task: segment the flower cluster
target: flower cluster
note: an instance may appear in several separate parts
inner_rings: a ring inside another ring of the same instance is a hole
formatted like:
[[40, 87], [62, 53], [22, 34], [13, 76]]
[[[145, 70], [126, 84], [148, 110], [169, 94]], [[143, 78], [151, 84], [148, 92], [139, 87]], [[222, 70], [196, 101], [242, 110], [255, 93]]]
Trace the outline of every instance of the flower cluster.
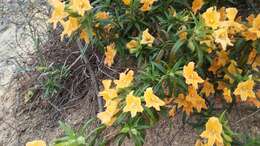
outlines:
[[[116, 120], [116, 114], [120, 112], [121, 112], [125, 113], [130, 112], [132, 118], [136, 116], [138, 112], [139, 113], [143, 112], [144, 109], [142, 104], [142, 100], [144, 100], [146, 104], [144, 105], [149, 108], [153, 107], [154, 108], [158, 111], [160, 111], [160, 107], [165, 105], [164, 101], [154, 94], [152, 88], [150, 87], [145, 90], [143, 97], [135, 96], [133, 90], [129, 91], [125, 97], [120, 96], [120, 93], [127, 88], [131, 88], [132, 82], [134, 78], [134, 72], [131, 70], [126, 70], [125, 72], [121, 73], [120, 72], [120, 76], [118, 80], [114, 80], [113, 82], [115, 86], [111, 88], [112, 80], [104, 80], [102, 81], [104, 89], [100, 92], [100, 96], [102, 96], [106, 103], [105, 106], [106, 110], [104, 112], [98, 113], [97, 117], [101, 120], [104, 125], [111, 126]], [[122, 105], [124, 106], [119, 106]]]
[[[170, 0], [165, 1], [155, 0], [137, 0], [97, 1], [92, 3], [88, 0], [71, 0], [64, 3], [58, 0], [49, 0], [54, 9], [49, 21], [55, 28], [59, 22], [63, 27], [62, 37], [79, 35], [84, 42], [104, 52], [104, 64], [110, 67], [118, 63], [116, 57], [129, 53], [136, 62], [137, 73], [134, 78], [133, 70], [127, 70], [119, 75], [119, 80], [102, 80], [103, 89], [99, 94], [105, 100], [105, 112], [99, 112], [97, 116], [105, 126], [119, 126], [126, 137], [133, 136], [138, 145], [143, 142], [141, 127], [152, 126], [162, 112], [172, 117], [179, 111], [183, 111], [183, 119], [187, 121], [195, 112], [201, 119], [206, 120], [205, 113], [215, 116], [220, 106], [222, 111], [234, 104], [250, 104], [258, 108], [260, 107], [260, 91], [256, 86], [259, 82], [260, 52], [260, 14], [251, 14], [244, 20], [235, 7], [219, 8], [212, 6], [206, 8], [204, 4], [209, 2], [202, 0], [194, 0], [189, 8], [193, 11], [186, 10], [183, 3]], [[196, 146], [205, 145], [209, 146], [218, 145], [223, 145], [228, 139], [222, 139], [224, 128], [223, 122], [216, 117], [212, 117], [207, 121], [206, 130], [199, 136], [208, 140], [206, 145], [198, 139]]]

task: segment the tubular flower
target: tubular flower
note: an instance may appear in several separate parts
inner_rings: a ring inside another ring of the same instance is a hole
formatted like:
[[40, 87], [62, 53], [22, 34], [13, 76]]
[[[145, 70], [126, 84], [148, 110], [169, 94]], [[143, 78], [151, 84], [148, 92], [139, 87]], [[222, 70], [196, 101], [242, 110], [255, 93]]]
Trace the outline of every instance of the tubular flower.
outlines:
[[126, 88], [130, 86], [134, 78], [134, 72], [131, 70], [126, 70], [125, 72], [121, 73], [120, 72], [119, 80], [115, 80], [114, 83], [116, 84], [116, 88], [117, 90], [119, 89]]
[[101, 121], [101, 122], [107, 126], [110, 126], [115, 122], [116, 118], [115, 119], [114, 114], [108, 111], [103, 111], [105, 112], [101, 112], [97, 114], [97, 116]]
[[227, 52], [223, 50], [219, 51], [221, 52], [217, 52], [217, 54], [218, 56], [214, 58], [213, 62], [209, 69], [208, 70], [212, 72], [214, 73], [212, 74], [216, 74], [217, 70], [226, 65], [229, 61], [229, 57]]
[[197, 140], [196, 141], [195, 146], [207, 146], [205, 145], [204, 145], [202, 141], [199, 139]]
[[120, 99], [111, 99], [113, 100], [108, 100], [110, 101], [106, 102], [106, 111], [98, 113], [97, 117], [101, 120], [101, 122], [107, 126], [111, 126], [115, 121], [116, 119], [117, 118], [113, 116], [119, 111], [118, 106], [118, 105], [120, 101]]
[[131, 117], [135, 117], [138, 112], [142, 112], [143, 110], [143, 108], [141, 104], [141, 100], [140, 98], [133, 95], [133, 91], [129, 93], [126, 98], [126, 105], [123, 109], [123, 112], [129, 112], [131, 113]]
[[65, 6], [64, 3], [60, 2], [60, 0], [49, 0], [49, 2], [54, 8], [53, 13], [52, 11], [51, 17], [48, 21], [51, 23], [53, 23], [53, 28], [55, 29], [57, 25], [58, 22], [63, 22], [63, 19], [68, 16], [68, 13], [64, 11]]
[[116, 89], [114, 89], [110, 88], [112, 81], [110, 80], [103, 80], [102, 83], [104, 87], [104, 90], [100, 92], [99, 91], [99, 95], [103, 97], [103, 98], [106, 102], [106, 104], [111, 100], [118, 96]]
[[260, 39], [260, 14], [258, 14], [256, 18], [255, 17], [252, 23], [252, 28], [251, 28], [248, 30], [254, 33], [256, 33], [258, 39], [259, 37]]
[[203, 93], [207, 96], [211, 95], [209, 94], [214, 94], [215, 92], [213, 84], [212, 84], [208, 81], [206, 80], [203, 85], [203, 87], [201, 91], [201, 93]]
[[187, 100], [187, 99], [184, 94], [179, 94], [175, 101], [173, 102], [177, 103], [179, 109], [180, 108], [182, 107], [184, 112], [185, 112], [189, 117], [192, 112], [193, 110], [193, 105], [191, 101]]
[[249, 98], [256, 98], [256, 96], [253, 90], [255, 83], [253, 80], [249, 79], [249, 80], [242, 82], [240, 82], [237, 86], [237, 87], [234, 92], [234, 95], [239, 96], [240, 96], [240, 97], [242, 101], [246, 101], [248, 97]]
[[196, 14], [198, 10], [200, 10], [204, 3], [204, 0], [193, 0], [192, 5], [192, 11]]
[[104, 20], [109, 19], [109, 13], [105, 12], [98, 12], [95, 16], [96, 19], [100, 20]]
[[33, 140], [35, 141], [28, 142], [27, 141], [26, 146], [47, 146], [46, 142], [42, 140]]
[[147, 88], [144, 94], [145, 102], [146, 102], [146, 106], [150, 108], [150, 107], [154, 107], [157, 111], [160, 111], [160, 106], [164, 106], [165, 105], [164, 101], [163, 101], [158, 97], [154, 94], [152, 88], [150, 87], [151, 88]]
[[234, 21], [238, 12], [239, 11], [235, 8], [227, 8], [226, 11], [226, 15], [229, 21]]
[[253, 64], [256, 57], [257, 53], [256, 49], [253, 48], [249, 54], [248, 56], [247, 63], [248, 64]]
[[192, 85], [196, 90], [198, 88], [198, 84], [201, 83], [205, 82], [204, 81], [198, 74], [198, 73], [194, 71], [194, 67], [195, 63], [193, 62], [189, 62], [189, 64], [184, 66], [183, 71], [183, 75], [186, 80], [185, 80], [188, 85]]
[[198, 95], [196, 90], [193, 86], [189, 86], [188, 91], [188, 95], [186, 97], [187, 100], [191, 102], [194, 108], [199, 112], [201, 112], [201, 110], [202, 108], [207, 109], [207, 107], [205, 103], [205, 101], [202, 97]]
[[108, 65], [110, 68], [114, 62], [114, 57], [115, 57], [117, 52], [116, 51], [115, 47], [115, 43], [113, 43], [107, 46], [106, 47], [105, 57], [104, 64]]
[[92, 7], [89, 1], [90, 0], [71, 0], [71, 1], [70, 5], [71, 4], [70, 8], [74, 11], [78, 12], [81, 16], [84, 16], [85, 11], [88, 11], [92, 9]]
[[207, 141], [207, 146], [214, 146], [212, 145], [219, 143], [217, 144], [222, 144], [223, 146], [223, 140], [221, 136], [222, 130], [223, 132], [222, 125], [219, 120], [219, 119], [215, 117], [211, 117], [206, 124], [206, 130], [202, 132], [200, 136], [203, 138], [205, 138], [209, 141]]
[[62, 24], [64, 28], [64, 30], [61, 35], [62, 40], [66, 34], [67, 35], [69, 36], [67, 37], [71, 36], [72, 33], [78, 29], [80, 24], [79, 23], [78, 19], [77, 18], [69, 17], [69, 19], [65, 22]]
[[220, 43], [222, 47], [223, 50], [226, 50], [226, 48], [229, 44], [229, 46], [233, 46], [233, 43], [232, 45], [231, 41], [228, 36], [228, 32], [227, 28], [219, 28], [218, 30], [214, 31], [213, 35], [215, 39], [216, 44], [217, 43]]
[[130, 50], [138, 47], [139, 44], [138, 41], [134, 40], [132, 40], [126, 44], [126, 47]]
[[224, 88], [223, 93], [224, 98], [227, 103], [231, 103], [232, 102], [232, 98], [230, 89], [226, 88]]
[[205, 13], [202, 14], [202, 18], [204, 19], [205, 23], [205, 25], [212, 28], [213, 29], [214, 29], [218, 28], [220, 20], [220, 13], [216, 11], [216, 8], [212, 7], [211, 7], [207, 9]]
[[155, 39], [148, 31], [150, 30], [148, 29], [147, 29], [142, 33], [142, 37], [141, 44], [146, 44], [151, 47]]
[[89, 37], [87, 32], [83, 31], [81, 31], [80, 36], [80, 38], [84, 40], [85, 42], [85, 43], [89, 44], [90, 42]]
[[122, 0], [125, 5], [128, 6], [131, 4], [132, 0]]
[[140, 8], [142, 10], [140, 11], [146, 12], [144, 11], [149, 11], [151, 8], [153, 4], [156, 0], [141, 0], [140, 3], [144, 5]]

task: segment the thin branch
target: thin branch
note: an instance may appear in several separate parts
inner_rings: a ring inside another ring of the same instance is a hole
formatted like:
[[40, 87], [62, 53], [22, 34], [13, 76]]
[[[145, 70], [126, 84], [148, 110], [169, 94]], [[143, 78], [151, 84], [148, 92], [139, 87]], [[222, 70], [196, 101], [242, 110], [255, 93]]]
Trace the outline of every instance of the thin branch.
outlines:
[[[103, 106], [103, 101], [101, 97], [100, 95], [99, 97], [99, 90], [96, 78], [93, 70], [89, 61], [86, 57], [85, 55], [82, 55], [83, 60], [86, 65], [87, 69], [89, 72], [91, 80], [91, 83], [94, 89], [95, 94], [97, 99], [98, 107], [98, 111], [100, 112], [104, 111]], [[77, 44], [80, 49], [84, 48], [83, 47], [83, 46], [79, 39], [77, 39]]]

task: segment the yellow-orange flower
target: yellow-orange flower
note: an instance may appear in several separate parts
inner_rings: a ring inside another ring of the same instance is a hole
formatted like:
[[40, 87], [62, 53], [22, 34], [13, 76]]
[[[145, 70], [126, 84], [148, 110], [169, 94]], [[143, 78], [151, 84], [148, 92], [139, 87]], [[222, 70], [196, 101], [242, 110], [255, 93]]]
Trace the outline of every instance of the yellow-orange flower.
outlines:
[[103, 111], [105, 112], [101, 112], [97, 114], [97, 116], [101, 121], [101, 122], [107, 126], [110, 126], [115, 122], [116, 118], [115, 116], [114, 118], [114, 113], [112, 113], [108, 111]]
[[151, 47], [155, 39], [149, 32], [149, 29], [145, 29], [147, 30], [143, 31], [142, 36], [141, 44], [145, 44]]
[[92, 9], [92, 7], [89, 1], [89, 0], [71, 0], [70, 3], [71, 6], [70, 7], [72, 10], [77, 12], [82, 16], [84, 16], [84, 14], [87, 10], [88, 11]]
[[176, 98], [174, 102], [177, 103], [179, 109], [180, 108], [182, 107], [184, 112], [185, 112], [189, 117], [193, 110], [193, 105], [191, 101], [187, 100], [184, 94], [179, 94], [177, 98]]
[[98, 12], [95, 16], [96, 19], [101, 20], [105, 20], [109, 18], [109, 13], [105, 12], [101, 11], [103, 12]]
[[125, 5], [129, 6], [131, 4], [132, 0], [122, 0]]
[[35, 141], [28, 142], [27, 141], [26, 146], [47, 146], [46, 142], [42, 140], [33, 140]]
[[137, 48], [139, 44], [138, 41], [134, 40], [132, 40], [126, 44], [126, 46], [129, 50], [132, 49]]
[[144, 5], [139, 9], [144, 12], [146, 11], [149, 11], [151, 8], [153, 4], [156, 0], [141, 0], [140, 3]]
[[80, 38], [84, 40], [86, 44], [87, 43], [88, 44], [90, 42], [89, 37], [87, 32], [83, 31], [81, 31], [80, 36]]
[[63, 19], [68, 16], [68, 13], [64, 11], [65, 6], [64, 3], [60, 2], [60, 0], [49, 0], [49, 2], [54, 8], [53, 13], [52, 11], [51, 17], [48, 21], [51, 23], [53, 23], [53, 28], [55, 29], [57, 25], [58, 22], [63, 22]]
[[257, 34], [253, 32], [249, 31], [246, 31], [242, 33], [242, 35], [247, 41], [250, 40], [254, 41], [257, 40]]
[[223, 140], [221, 136], [222, 130], [223, 132], [222, 125], [219, 120], [219, 119], [215, 117], [211, 117], [211, 119], [210, 117], [206, 124], [206, 130], [202, 132], [200, 136], [207, 139], [207, 146], [212, 146], [217, 143], [223, 145]]
[[117, 52], [115, 48], [115, 43], [111, 43], [110, 45], [106, 46], [105, 58], [104, 63], [105, 64], [109, 66], [110, 68], [114, 62], [114, 57], [115, 57]]
[[160, 106], [164, 106], [165, 104], [163, 100], [162, 100], [154, 94], [152, 88], [150, 87], [148, 88], [147, 88], [144, 94], [145, 102], [146, 102], [146, 106], [150, 108], [150, 107], [154, 107], [157, 111], [160, 111]]
[[252, 28], [249, 29], [250, 31], [256, 33], [257, 34], [257, 38], [260, 38], [260, 14], [258, 14], [256, 18], [255, 17], [252, 23]]
[[193, 0], [192, 5], [192, 11], [196, 14], [198, 10], [200, 10], [204, 3], [204, 0]]
[[120, 72], [119, 80], [115, 80], [114, 82], [116, 85], [116, 89], [126, 88], [130, 86], [134, 78], [134, 74], [133, 70], [126, 70], [125, 72], [121, 73]]
[[239, 11], [235, 8], [227, 8], [226, 11], [226, 15], [229, 21], [234, 21], [238, 12]]
[[143, 110], [143, 108], [141, 104], [141, 100], [140, 97], [135, 96], [133, 95], [133, 91], [129, 93], [126, 98], [126, 105], [123, 109], [123, 112], [129, 112], [131, 113], [131, 117], [135, 117], [138, 112], [142, 112]]
[[194, 71], [194, 67], [195, 63], [193, 62], [189, 62], [189, 64], [184, 66], [183, 71], [183, 75], [187, 84], [190, 85], [191, 85], [196, 89], [198, 88], [198, 84], [201, 83], [205, 82], [204, 81], [198, 74], [198, 73]]
[[187, 34], [189, 34], [185, 31], [181, 31], [178, 36], [179, 36], [180, 40], [186, 40], [187, 38]]
[[247, 64], [253, 64], [254, 61], [256, 57], [257, 53], [256, 49], [253, 48], [249, 54], [247, 62]]
[[205, 11], [202, 15], [203, 20], [204, 18], [205, 24], [205, 25], [214, 29], [218, 28], [220, 20], [220, 14], [221, 13], [217, 12], [216, 8], [212, 7], [211, 7], [207, 9], [206, 12]]
[[212, 84], [208, 81], [206, 80], [203, 85], [203, 87], [201, 91], [201, 93], [204, 93], [207, 97], [211, 94], [214, 94], [215, 92], [213, 84]]
[[233, 46], [232, 42], [231, 41], [228, 36], [228, 30], [225, 26], [225, 28], [220, 28], [214, 31], [213, 35], [215, 39], [216, 44], [217, 43], [220, 43], [222, 47], [223, 50], [226, 50], [226, 47], [229, 46]]
[[79, 23], [78, 19], [73, 17], [69, 17], [69, 18], [66, 22], [62, 23], [62, 24], [64, 28], [63, 32], [62, 32], [61, 36], [62, 40], [64, 36], [67, 35], [68, 37], [71, 36], [72, 33], [78, 29], [80, 24]]
[[110, 88], [112, 81], [110, 80], [103, 80], [102, 83], [104, 87], [104, 91], [103, 89], [100, 93], [99, 91], [99, 95], [103, 97], [103, 98], [106, 102], [106, 104], [111, 100], [118, 96], [117, 91], [116, 89]]
[[188, 89], [188, 95], [186, 96], [186, 100], [187, 100], [191, 102], [193, 107], [199, 112], [201, 112], [201, 109], [207, 109], [207, 107], [205, 101], [202, 97], [198, 95], [196, 90], [193, 86], [189, 86]]
[[103, 112], [98, 113], [97, 117], [101, 120], [101, 122], [107, 126], [110, 126], [115, 122], [116, 118], [114, 115], [119, 111], [118, 106], [118, 105], [120, 101], [120, 99], [112, 99], [107, 102], [106, 103], [105, 108], [106, 106], [106, 110]]
[[249, 80], [242, 82], [240, 82], [237, 86], [237, 87], [234, 92], [234, 95], [239, 96], [240, 96], [240, 97], [242, 101], [246, 101], [248, 97], [249, 98], [256, 98], [256, 96], [253, 90], [255, 83], [252, 79], [249, 79]]
[[202, 141], [199, 139], [197, 140], [196, 141], [195, 146], [207, 146], [205, 145], [204, 145]]
[[214, 59], [212, 64], [208, 70], [212, 72], [214, 73], [212, 74], [216, 74], [217, 70], [226, 65], [229, 61], [229, 57], [227, 52], [223, 50], [219, 51], [221, 52], [217, 52], [217, 55]]
[[232, 102], [232, 98], [230, 89], [226, 88], [224, 88], [223, 93], [224, 98], [227, 103], [231, 103]]

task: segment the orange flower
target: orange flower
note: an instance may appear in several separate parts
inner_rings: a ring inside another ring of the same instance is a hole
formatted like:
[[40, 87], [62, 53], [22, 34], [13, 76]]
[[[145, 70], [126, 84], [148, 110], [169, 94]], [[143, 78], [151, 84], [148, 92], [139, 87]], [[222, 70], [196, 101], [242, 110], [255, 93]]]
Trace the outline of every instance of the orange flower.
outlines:
[[205, 11], [202, 15], [203, 20], [204, 18], [205, 24], [205, 25], [212, 28], [213, 29], [217, 29], [219, 25], [220, 21], [220, 13], [216, 11], [216, 8], [215, 7], [211, 7], [207, 9], [206, 12]]
[[249, 31], [246, 31], [242, 33], [242, 35], [247, 41], [252, 40], [253, 41], [257, 40], [257, 34], [253, 32]]
[[257, 53], [256, 49], [253, 48], [249, 54], [247, 62], [247, 64], [253, 64], [254, 61], [256, 57]]
[[222, 81], [218, 81], [218, 85], [217, 89], [220, 90], [224, 90], [225, 87], [226, 89], [226, 83]]
[[138, 47], [139, 44], [138, 41], [134, 40], [132, 40], [126, 44], [126, 47], [130, 50]]
[[141, 0], [140, 3], [144, 5], [139, 9], [144, 12], [145, 12], [150, 10], [153, 4], [156, 0]]
[[116, 89], [110, 88], [112, 81], [110, 80], [103, 80], [102, 83], [104, 87], [104, 90], [100, 92], [99, 91], [99, 95], [103, 97], [103, 98], [106, 102], [107, 103], [111, 100], [118, 96]]
[[120, 74], [119, 80], [115, 80], [114, 83], [116, 84], [116, 88], [117, 90], [119, 89], [126, 88], [130, 86], [134, 78], [134, 74], [133, 70], [126, 70], [125, 72], [121, 73]]
[[222, 47], [223, 50], [226, 50], [226, 47], [229, 46], [233, 46], [232, 42], [231, 41], [228, 36], [228, 29], [226, 28], [221, 28], [217, 29], [216, 31], [214, 31], [213, 35], [215, 39], [216, 44], [217, 43], [220, 43]]
[[75, 31], [79, 28], [80, 25], [78, 19], [73, 17], [69, 17], [69, 18], [66, 22], [62, 23], [62, 24], [64, 28], [63, 33], [62, 31], [61, 38], [64, 39], [62, 38], [66, 35], [68, 35], [68, 37]]
[[252, 68], [257, 71], [258, 71], [258, 68], [256, 68], [260, 66], [260, 55], [257, 55], [252, 65]]
[[92, 7], [89, 1], [90, 0], [70, 0], [70, 6], [71, 4], [70, 8], [74, 11], [79, 13], [77, 14], [81, 14], [79, 15], [84, 16], [85, 11], [88, 11], [92, 9]]
[[108, 65], [110, 68], [114, 62], [114, 58], [116, 55], [115, 43], [113, 43], [109, 45], [106, 47], [105, 57], [104, 64]]
[[255, 84], [253, 80], [251, 79], [248, 80], [243, 82], [240, 82], [237, 86], [237, 87], [234, 92], [234, 95], [239, 96], [240, 96], [240, 97], [242, 101], [246, 101], [248, 97], [249, 98], [256, 98], [256, 96], [253, 90]]
[[200, 136], [203, 138], [206, 138], [208, 141], [207, 146], [213, 146], [215, 142], [216, 144], [218, 143], [223, 145], [223, 140], [221, 136], [221, 134], [223, 130], [222, 125], [219, 120], [219, 119], [215, 117], [211, 117], [206, 124], [206, 130], [202, 132]]
[[132, 0], [122, 0], [125, 5], [129, 6], [131, 4]]
[[230, 89], [226, 88], [224, 88], [223, 93], [224, 99], [225, 99], [227, 103], [231, 103], [232, 102], [232, 98]]
[[141, 100], [140, 97], [135, 96], [133, 95], [133, 91], [129, 93], [126, 98], [126, 105], [123, 109], [123, 112], [130, 112], [131, 114], [132, 119], [134, 117], [135, 117], [138, 112], [142, 112], [143, 110], [143, 108], [141, 104]]
[[180, 108], [182, 107], [184, 112], [185, 112], [189, 117], [193, 110], [193, 105], [191, 101], [187, 100], [184, 94], [179, 94], [177, 98], [176, 98], [174, 102], [177, 103], [179, 109]]
[[211, 95], [209, 94], [214, 94], [215, 93], [214, 86], [207, 80], [206, 80], [203, 85], [203, 87], [201, 91], [201, 93], [203, 93], [207, 96]]
[[147, 88], [144, 94], [145, 102], [146, 102], [146, 106], [150, 108], [150, 107], [154, 107], [157, 111], [160, 111], [160, 106], [164, 106], [165, 104], [166, 103], [154, 94], [152, 88], [150, 87], [148, 88]]
[[205, 101], [202, 97], [198, 95], [196, 90], [193, 86], [189, 86], [188, 89], [188, 95], [186, 97], [187, 100], [191, 102], [194, 108], [199, 112], [201, 112], [201, 109], [207, 109], [207, 107]]
[[109, 18], [109, 13], [105, 12], [101, 11], [103, 12], [98, 12], [95, 16], [96, 19], [101, 20], [105, 20]]
[[181, 31], [179, 34], [180, 41], [181, 40], [186, 40], [187, 38], [187, 34], [189, 34], [185, 31]]
[[253, 20], [252, 24], [252, 28], [251, 28], [248, 30], [257, 34], [257, 38], [260, 38], [260, 14], [258, 14], [256, 18]]
[[81, 30], [80, 37], [80, 38], [84, 40], [85, 42], [85, 43], [89, 44], [90, 42], [89, 37], [87, 33], [88, 32], [82, 31]]
[[252, 26], [253, 24], [254, 18], [255, 20], [255, 15], [254, 14], [250, 14], [247, 18], [248, 23]]
[[204, 0], [193, 0], [192, 5], [192, 11], [196, 14], [198, 10], [200, 10], [204, 3]]
[[143, 30], [142, 37], [141, 44], [146, 44], [151, 47], [155, 39], [149, 32], [149, 31], [148, 27], [144, 32]]
[[185, 80], [188, 85], [192, 85], [196, 90], [198, 88], [198, 84], [201, 83], [205, 82], [204, 81], [198, 74], [198, 73], [194, 71], [194, 67], [195, 63], [193, 62], [189, 62], [189, 63], [186, 67], [186, 64], [183, 69], [183, 75], [186, 80]]
[[51, 23], [53, 23], [53, 28], [55, 29], [57, 25], [58, 22], [62, 22], [63, 24], [63, 19], [68, 16], [68, 13], [64, 11], [65, 7], [65, 4], [61, 2], [59, 1], [61, 0], [49, 0], [49, 2], [54, 8], [53, 13], [52, 11], [51, 17], [48, 21]]
[[228, 53], [226, 51], [222, 50], [219, 52], [217, 52], [217, 54], [218, 56], [214, 58], [213, 62], [209, 69], [208, 70], [212, 72], [214, 73], [212, 74], [216, 74], [217, 70], [218, 70], [222, 67], [226, 65], [229, 61]]

